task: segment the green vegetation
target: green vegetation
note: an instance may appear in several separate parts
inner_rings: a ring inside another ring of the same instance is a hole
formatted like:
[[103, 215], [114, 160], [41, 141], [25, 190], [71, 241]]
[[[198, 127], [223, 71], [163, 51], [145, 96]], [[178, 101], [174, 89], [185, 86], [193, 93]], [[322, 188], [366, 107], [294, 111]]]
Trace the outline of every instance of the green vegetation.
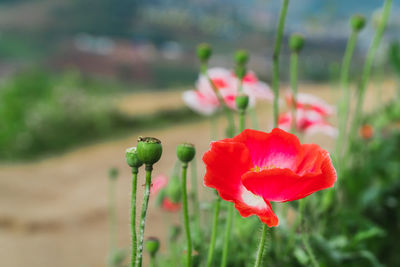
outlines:
[[169, 111], [164, 111], [146, 116], [136, 117], [128, 117], [118, 112], [113, 103], [113, 94], [123, 89], [114, 84], [101, 84], [97, 81], [82, 77], [79, 73], [72, 71], [59, 75], [50, 74], [39, 70], [29, 70], [15, 75], [0, 85], [0, 158], [9, 160], [34, 158], [36, 156], [64, 150], [72, 146], [97, 139], [124, 133], [140, 128], [141, 129], [152, 127], [153, 123], [159, 127], [165, 126], [172, 122], [186, 120], [196, 115], [187, 109], [181, 109]]

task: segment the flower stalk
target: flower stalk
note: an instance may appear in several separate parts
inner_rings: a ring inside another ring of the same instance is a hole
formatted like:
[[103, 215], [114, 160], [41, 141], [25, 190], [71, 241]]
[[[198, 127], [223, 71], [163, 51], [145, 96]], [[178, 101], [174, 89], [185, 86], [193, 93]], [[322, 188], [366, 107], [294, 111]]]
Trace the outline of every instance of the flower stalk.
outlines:
[[359, 87], [356, 107], [350, 135], [353, 139], [356, 135], [358, 127], [359, 128], [361, 121], [362, 109], [364, 101], [365, 94], [366, 88], [368, 84], [373, 64], [375, 57], [383, 36], [391, 10], [393, 0], [386, 0], [384, 4], [383, 11], [381, 14], [376, 32], [371, 45], [368, 51], [363, 70], [362, 75], [361, 82]]
[[208, 252], [207, 261], [207, 267], [211, 267], [213, 258], [216, 240], [217, 234], [217, 230], [219, 213], [220, 207], [221, 199], [217, 194], [217, 197], [214, 203], [214, 210], [212, 228], [210, 244]]
[[262, 232], [258, 248], [257, 252], [256, 261], [254, 266], [256, 267], [260, 267], [262, 263], [262, 258], [264, 250], [266, 238], [267, 237], [268, 227], [265, 223], [262, 228]]
[[138, 244], [136, 260], [136, 267], [141, 267], [142, 263], [144, 240], [144, 235], [147, 212], [150, 194], [151, 182], [151, 178], [152, 174], [153, 166], [161, 157], [162, 151], [161, 141], [155, 138], [151, 137], [139, 137], [136, 151], [137, 153], [137, 159], [141, 162], [145, 164], [146, 177], [145, 184], [145, 188], [140, 220], [138, 235]]
[[274, 128], [278, 127], [279, 104], [279, 60], [282, 43], [283, 34], [285, 23], [288, 8], [289, 4], [289, 0], [283, 0], [282, 8], [280, 14], [277, 32], [277, 36], [275, 42], [273, 56], [273, 83], [274, 99], [273, 104], [274, 124]]
[[113, 260], [112, 258], [117, 248], [117, 231], [116, 202], [116, 181], [118, 177], [118, 170], [114, 168], [112, 168], [109, 172], [109, 223], [110, 231], [109, 229], [110, 234], [109, 257], [109, 266], [112, 267], [113, 265]]
[[229, 243], [231, 235], [231, 231], [233, 222], [233, 218], [234, 204], [232, 203], [228, 203], [228, 212], [226, 224], [225, 229], [224, 237], [223, 250], [222, 254], [221, 267], [225, 267], [227, 266], [227, 262], [229, 247]]
[[296, 114], [297, 108], [297, 102], [298, 80], [298, 56], [299, 52], [303, 49], [304, 43], [304, 37], [299, 34], [293, 34], [289, 40], [289, 46], [291, 50], [290, 63], [290, 78], [292, 93], [292, 117], [291, 132], [296, 135], [297, 122], [297, 118]]
[[[182, 173], [181, 177], [182, 181], [182, 195], [184, 223], [185, 233], [186, 233], [187, 249], [186, 254], [187, 252], [186, 267], [192, 267], [192, 241], [190, 228], [189, 213], [188, 207], [187, 184], [187, 173], [188, 163], [194, 159], [195, 155], [195, 149], [193, 145], [188, 143], [184, 143], [177, 146], [177, 154], [178, 158], [182, 163]], [[193, 186], [197, 186], [195, 183]]]
[[352, 31], [350, 36], [348, 40], [342, 64], [340, 76], [340, 84], [341, 88], [342, 98], [339, 104], [339, 133], [337, 142], [336, 147], [336, 156], [338, 160], [342, 155], [342, 148], [344, 144], [344, 138], [346, 134], [347, 130], [347, 126], [349, 114], [350, 101], [349, 78], [350, 68], [352, 59], [357, 42], [358, 34], [363, 28], [365, 24], [365, 18], [359, 15], [354, 15], [351, 20]]

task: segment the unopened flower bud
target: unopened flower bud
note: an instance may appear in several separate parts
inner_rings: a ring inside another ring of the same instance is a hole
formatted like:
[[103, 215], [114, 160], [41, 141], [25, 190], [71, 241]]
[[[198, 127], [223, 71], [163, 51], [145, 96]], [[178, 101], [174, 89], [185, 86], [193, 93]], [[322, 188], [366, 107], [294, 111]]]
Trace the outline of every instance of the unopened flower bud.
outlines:
[[109, 173], [108, 174], [110, 179], [114, 179], [113, 180], [118, 178], [118, 176], [119, 172], [117, 168], [114, 167], [109, 169]]
[[145, 164], [150, 166], [157, 162], [161, 157], [162, 152], [162, 148], [161, 141], [155, 138], [151, 137], [140, 137], [138, 138], [137, 151], [137, 155], [140, 160]]
[[234, 59], [234, 60], [237, 65], [243, 66], [248, 63], [249, 57], [249, 53], [245, 50], [238, 50], [235, 52]]
[[350, 23], [353, 30], [357, 32], [361, 31], [365, 26], [366, 22], [366, 20], [364, 16], [357, 14], [351, 17]]
[[168, 185], [166, 189], [166, 196], [174, 203], [179, 203], [181, 199], [181, 187], [180, 182], [177, 176], [173, 176], [170, 180]]
[[289, 43], [289, 47], [291, 50], [292, 51], [297, 53], [301, 51], [303, 48], [305, 43], [305, 39], [303, 35], [299, 34], [293, 34], [290, 36]]
[[197, 46], [197, 55], [201, 62], [207, 62], [211, 56], [212, 54], [212, 49], [210, 45], [206, 43], [202, 43]]
[[195, 153], [195, 148], [193, 144], [187, 143], [182, 143], [184, 144], [179, 144], [177, 147], [177, 156], [180, 161], [184, 163], [187, 163], [194, 159]]
[[248, 107], [249, 101], [249, 97], [245, 94], [241, 94], [237, 95], [235, 99], [236, 105], [239, 110], [244, 110]]
[[147, 239], [145, 243], [145, 247], [147, 251], [150, 255], [151, 257], [155, 257], [157, 252], [158, 252], [160, 246], [160, 242], [157, 238], [153, 237], [151, 237]]
[[139, 168], [143, 163], [138, 157], [138, 155], [136, 147], [131, 147], [126, 150], [126, 155], [125, 153], [126, 159], [126, 161], [129, 166], [133, 168]]

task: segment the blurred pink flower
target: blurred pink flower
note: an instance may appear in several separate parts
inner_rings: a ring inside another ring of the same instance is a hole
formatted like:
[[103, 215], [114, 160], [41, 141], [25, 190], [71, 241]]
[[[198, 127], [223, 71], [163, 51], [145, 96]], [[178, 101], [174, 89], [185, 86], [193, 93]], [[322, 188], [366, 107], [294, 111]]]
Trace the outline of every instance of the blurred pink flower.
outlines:
[[152, 184], [150, 192], [150, 195], [153, 196], [157, 195], [159, 191], [166, 187], [168, 183], [168, 179], [167, 176], [160, 174], [152, 179]]
[[172, 212], [176, 212], [180, 210], [181, 206], [181, 203], [175, 203], [171, 201], [168, 197], [165, 197], [162, 202], [162, 208], [166, 211]]
[[[183, 100], [190, 108], [199, 113], [205, 115], [210, 115], [217, 111], [220, 106], [220, 102], [211, 85], [206, 76], [201, 75], [196, 83], [196, 90], [191, 90], [183, 92]], [[217, 88], [219, 93], [228, 107], [232, 109], [236, 109], [235, 98], [238, 92], [239, 81], [232, 71], [222, 68], [212, 68], [208, 70], [208, 76]], [[250, 97], [250, 106], [254, 105], [257, 99], [261, 99], [272, 100], [273, 95], [268, 85], [258, 80], [254, 72], [248, 72], [248, 74], [244, 77], [242, 85], [244, 92]]]
[[[335, 113], [335, 108], [327, 103], [323, 100], [311, 94], [302, 93], [298, 93], [297, 98], [297, 109], [311, 110], [316, 112], [323, 116], [329, 116]], [[286, 100], [289, 107], [292, 107], [293, 103], [293, 97], [291, 93], [286, 94]]]
[[[311, 135], [317, 133], [323, 133], [329, 136], [333, 137], [337, 137], [337, 129], [327, 122], [323, 116], [320, 113], [313, 110], [306, 110], [302, 108], [298, 108], [296, 113], [296, 117], [297, 121], [296, 120], [297, 131], [304, 134]], [[288, 132], [291, 128], [292, 122], [292, 114], [289, 110], [288, 112], [284, 113], [279, 116], [278, 123], [278, 127]]]

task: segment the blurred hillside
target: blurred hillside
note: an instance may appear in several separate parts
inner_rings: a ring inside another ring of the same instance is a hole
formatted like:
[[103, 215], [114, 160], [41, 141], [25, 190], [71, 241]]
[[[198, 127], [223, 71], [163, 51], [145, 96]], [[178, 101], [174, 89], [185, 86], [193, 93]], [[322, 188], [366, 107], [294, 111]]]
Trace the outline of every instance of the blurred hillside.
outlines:
[[[193, 51], [196, 44], [205, 41], [210, 42], [215, 50], [214, 64], [231, 67], [231, 53], [238, 48], [245, 48], [252, 51], [252, 68], [261, 71], [264, 79], [270, 79], [270, 65], [275, 29], [281, 1], [241, 0], [199, 0], [185, 1], [179, 0], [121, 1], [105, 0], [92, 1], [88, 0], [38, 0], [34, 1], [20, 0], [0, 0], [0, 77], [28, 64], [43, 65], [59, 70], [73, 67], [90, 74], [133, 82], [138, 86], [158, 88], [172, 87], [191, 83], [196, 76], [197, 68]], [[376, 0], [359, 1], [355, 0], [298, 0], [290, 5], [286, 35], [296, 31], [303, 33], [307, 39], [307, 46], [303, 54], [302, 78], [313, 80], [325, 80], [335, 77], [349, 31], [348, 18], [354, 13], [361, 13], [369, 17], [383, 2]], [[392, 16], [386, 37], [389, 41], [396, 38], [400, 23], [400, 18]], [[373, 32], [372, 22], [361, 36], [361, 48], [366, 49]], [[287, 61], [287, 48], [283, 49], [283, 61]], [[400, 11], [398, 5], [394, 7], [393, 14]], [[361, 60], [363, 53], [356, 55], [356, 60]]]

